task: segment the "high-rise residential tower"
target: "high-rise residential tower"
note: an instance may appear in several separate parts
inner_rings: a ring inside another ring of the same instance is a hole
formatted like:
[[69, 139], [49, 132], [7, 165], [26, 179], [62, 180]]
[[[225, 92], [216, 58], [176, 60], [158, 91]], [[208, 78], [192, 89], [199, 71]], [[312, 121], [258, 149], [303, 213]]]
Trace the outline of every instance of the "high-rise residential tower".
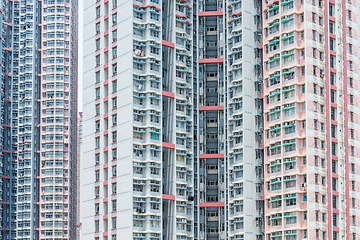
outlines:
[[264, 141], [265, 153], [265, 221], [266, 239], [359, 239], [359, 207], [360, 201], [359, 188], [360, 184], [359, 149], [359, 77], [357, 10], [356, 0], [335, 1], [331, 0], [273, 0], [263, 2], [263, 17], [264, 87], [265, 137]]
[[140, 0], [128, 1], [110, 0], [84, 1], [84, 74], [83, 155], [81, 184], [82, 188], [81, 226], [83, 238], [88, 239], [233, 239], [263, 239], [263, 202], [262, 105], [261, 94], [262, 86], [261, 13], [262, 1], [243, 1]]
[[41, 144], [40, 153], [39, 220], [39, 238], [62, 239], [76, 239], [77, 231], [76, 227], [77, 223], [77, 161], [77, 126], [78, 122], [77, 103], [77, 23], [77, 0], [48, 0], [41, 3], [41, 60], [41, 77], [41, 105], [40, 126]]
[[2, 65], [1, 92], [1, 126], [2, 130], [1, 139], [1, 172], [2, 196], [1, 207], [1, 239], [76, 239], [76, 161], [77, 98], [77, 0], [51, 0], [45, 1], [23, 0], [21, 1], [1, 1], [1, 43]]

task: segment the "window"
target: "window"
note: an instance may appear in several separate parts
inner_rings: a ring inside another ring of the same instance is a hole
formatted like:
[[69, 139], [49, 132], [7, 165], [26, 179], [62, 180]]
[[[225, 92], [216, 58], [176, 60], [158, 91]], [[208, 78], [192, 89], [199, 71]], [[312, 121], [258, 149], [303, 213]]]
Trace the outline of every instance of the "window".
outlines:
[[117, 63], [116, 63], [112, 65], [112, 71], [113, 75], [116, 75], [117, 73]]
[[99, 82], [100, 80], [100, 72], [96, 72], [95, 75], [96, 82]]
[[116, 132], [112, 132], [112, 143], [116, 143], [117, 141], [117, 132], [115, 131]]
[[116, 13], [112, 15], [112, 21], [113, 25], [116, 24], [117, 24], [117, 13]]
[[112, 123], [113, 127], [115, 125], [117, 125], [117, 114], [113, 114], [115, 115], [112, 115]]
[[117, 211], [117, 200], [113, 200], [112, 203], [112, 209], [113, 213], [115, 211]]
[[101, 13], [100, 9], [100, 6], [96, 8], [96, 18], [100, 17], [100, 11]]
[[117, 192], [117, 184], [116, 183], [112, 183], [111, 190], [112, 188], [112, 194], [116, 194]]
[[100, 49], [100, 39], [99, 39], [97, 40], [96, 41], [96, 50]]
[[99, 55], [95, 57], [96, 63], [95, 67], [96, 66], [99, 66], [100, 64], [100, 55]]
[[112, 3], [113, 1], [113, 8], [116, 8], [117, 6], [117, 0], [113, 0]]
[[98, 232], [100, 227], [99, 228], [100, 224], [99, 226], [99, 221], [95, 221], [95, 232]]
[[316, 15], [313, 11], [312, 16], [312, 21], [315, 22], [316, 22]]
[[96, 34], [99, 34], [100, 32], [100, 23], [97, 23], [96, 26]]
[[116, 30], [112, 32], [113, 40], [113, 42], [117, 41], [117, 30]]
[[116, 177], [117, 175], [117, 166], [112, 166], [112, 177]]
[[113, 59], [116, 58], [117, 58], [117, 47], [113, 47], [115, 48], [112, 48], [112, 55]]
[[116, 97], [112, 99], [112, 107], [113, 109], [117, 108], [117, 97]]
[[113, 217], [112, 220], [112, 229], [116, 229], [116, 222], [117, 218], [115, 217]]
[[114, 161], [117, 157], [117, 149], [112, 149], [112, 158]]
[[95, 139], [95, 148], [99, 148], [100, 146], [100, 137], [96, 138]]

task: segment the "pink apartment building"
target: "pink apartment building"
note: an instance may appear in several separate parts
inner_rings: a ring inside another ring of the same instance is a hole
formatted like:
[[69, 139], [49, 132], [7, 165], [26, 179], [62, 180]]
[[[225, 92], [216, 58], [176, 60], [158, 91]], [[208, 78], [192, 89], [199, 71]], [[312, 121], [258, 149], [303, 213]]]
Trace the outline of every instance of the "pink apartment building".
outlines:
[[41, 127], [40, 131], [41, 139], [40, 157], [39, 222], [39, 239], [76, 239], [76, 209], [77, 193], [76, 189], [77, 159], [77, 78], [77, 0], [49, 0], [42, 1], [41, 24], [42, 29], [41, 44], [41, 88]]
[[265, 173], [265, 235], [268, 240], [289, 239], [360, 239], [359, 226], [360, 190], [359, 141], [360, 134], [359, 115], [359, 97], [357, 7], [356, 0], [268, 0], [263, 2], [264, 111], [265, 115], [264, 127]]

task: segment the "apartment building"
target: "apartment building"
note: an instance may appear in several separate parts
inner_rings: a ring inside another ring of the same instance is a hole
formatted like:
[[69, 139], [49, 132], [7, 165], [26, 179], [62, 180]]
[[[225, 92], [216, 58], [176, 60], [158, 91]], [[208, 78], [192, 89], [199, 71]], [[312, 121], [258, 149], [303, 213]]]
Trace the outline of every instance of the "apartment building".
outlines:
[[263, 174], [262, 130], [263, 126], [262, 99], [262, 6], [261, 1], [211, 1], [171, 0], [162, 2], [157, 0], [138, 0], [132, 1], [101, 0], [84, 2], [84, 81], [83, 146], [82, 179], [81, 231], [84, 239], [250, 239], [263, 239]]
[[359, 179], [359, 75], [357, 11], [356, 1], [350, 0], [337, 1], [309, 0], [263, 1], [264, 110], [265, 196], [265, 223], [266, 239], [359, 239]]
[[77, 123], [77, 41], [77, 0], [50, 0], [42, 2], [41, 9], [41, 73], [41, 111], [40, 115], [41, 121], [40, 125], [41, 145], [40, 151], [39, 222], [39, 239], [76, 239], [77, 231], [77, 179]]
[[10, 3], [2, 1], [0, 6], [2, 10], [1, 15], [1, 22], [0, 26], [1, 30], [1, 42], [0, 40], [1, 47], [0, 51], [1, 57], [1, 71], [2, 73], [0, 82], [1, 86], [0, 109], [1, 107], [0, 118], [0, 128], [1, 132], [0, 145], [1, 152], [0, 157], [0, 170], [1, 174], [0, 185], [1, 192], [0, 219], [1, 228], [0, 239], [10, 239], [14, 237], [14, 230], [16, 227], [15, 218], [16, 220], [16, 208], [15, 204], [17, 199], [15, 195], [16, 191], [13, 186], [16, 186], [16, 178], [15, 180], [16, 172], [16, 164], [12, 155], [14, 148], [12, 144], [13, 140], [12, 129], [13, 124], [12, 121], [11, 101], [13, 88], [12, 90], [12, 66], [15, 66], [17, 62], [12, 62], [12, 46], [11, 42], [12, 36], [12, 14], [4, 11], [10, 4]]
[[2, 174], [1, 183], [2, 187], [1, 222], [1, 239], [75, 239], [76, 229], [76, 214], [76, 175], [71, 174], [76, 168], [77, 77], [73, 77], [77, 71], [77, 1], [63, 0], [36, 1], [30, 0], [20, 1], [1, 1], [1, 8], [1, 38], [2, 69], [1, 90], [1, 117], [2, 143], [1, 166]]
[[77, 205], [76, 203], [77, 210], [76, 215], [77, 213], [77, 222], [76, 220], [77, 227], [76, 240], [80, 240], [82, 239], [81, 234], [81, 225], [82, 227], [81, 220], [81, 172], [82, 152], [82, 137], [83, 133], [82, 126], [82, 122], [83, 112], [79, 112], [78, 120], [77, 133], [77, 197]]

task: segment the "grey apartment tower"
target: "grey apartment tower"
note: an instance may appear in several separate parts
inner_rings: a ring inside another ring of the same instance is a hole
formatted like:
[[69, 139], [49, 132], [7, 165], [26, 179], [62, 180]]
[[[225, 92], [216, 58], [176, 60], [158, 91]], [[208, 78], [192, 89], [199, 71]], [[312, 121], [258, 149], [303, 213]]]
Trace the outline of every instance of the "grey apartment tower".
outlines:
[[210, 239], [264, 239], [263, 147], [262, 50], [262, 1], [241, 1], [145, 0], [124, 1], [116, 0], [84, 1], [84, 75], [83, 152], [81, 194], [82, 201], [81, 212], [83, 238], [112, 240], [121, 239]]

